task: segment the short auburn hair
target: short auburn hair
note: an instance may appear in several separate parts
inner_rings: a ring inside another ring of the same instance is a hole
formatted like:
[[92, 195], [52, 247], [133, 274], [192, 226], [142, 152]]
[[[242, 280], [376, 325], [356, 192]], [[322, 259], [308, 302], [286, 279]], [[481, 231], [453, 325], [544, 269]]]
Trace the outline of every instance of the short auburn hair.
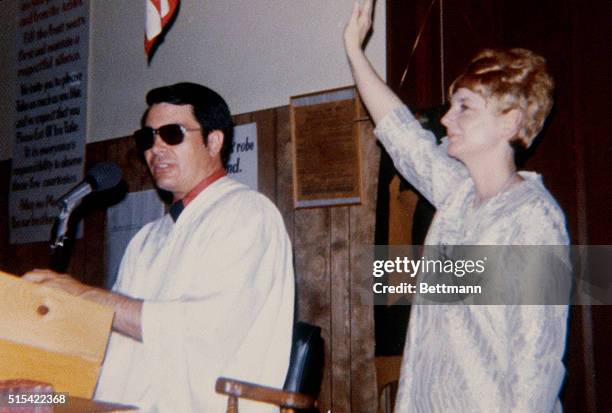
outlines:
[[513, 146], [527, 149], [541, 130], [553, 104], [554, 81], [548, 72], [545, 59], [541, 56], [529, 50], [520, 48], [511, 49], [485, 49], [478, 53], [471, 61], [464, 72], [450, 85], [449, 92], [451, 96], [458, 88], [466, 88], [481, 95], [486, 99], [494, 97], [500, 113], [505, 113], [516, 108], [523, 113], [523, 125], [511, 142]]

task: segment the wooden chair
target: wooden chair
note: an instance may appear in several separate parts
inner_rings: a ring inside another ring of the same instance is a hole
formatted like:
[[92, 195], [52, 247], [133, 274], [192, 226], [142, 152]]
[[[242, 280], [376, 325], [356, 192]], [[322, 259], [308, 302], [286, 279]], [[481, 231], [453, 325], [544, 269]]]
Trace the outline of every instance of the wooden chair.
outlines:
[[228, 395], [227, 413], [238, 413], [238, 399], [241, 398], [275, 405], [279, 407], [281, 413], [308, 412], [318, 412], [315, 405], [321, 383], [323, 366], [324, 345], [320, 327], [314, 326], [304, 322], [297, 322], [294, 327], [290, 363], [286, 379], [282, 390], [227, 378], [223, 377], [218, 378], [216, 385], [217, 393]]
[[378, 389], [378, 408], [377, 413], [388, 413], [392, 412], [395, 403], [401, 371], [401, 366], [402, 356], [376, 356], [375, 361], [376, 373]]

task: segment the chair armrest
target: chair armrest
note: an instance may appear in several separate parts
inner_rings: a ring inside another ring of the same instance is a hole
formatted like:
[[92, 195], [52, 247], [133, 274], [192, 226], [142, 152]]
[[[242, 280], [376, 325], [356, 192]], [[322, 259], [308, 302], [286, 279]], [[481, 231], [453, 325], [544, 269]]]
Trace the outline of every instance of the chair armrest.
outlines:
[[217, 379], [215, 388], [217, 393], [276, 405], [284, 408], [299, 409], [306, 409], [313, 408], [316, 400], [312, 397], [301, 393], [292, 392], [227, 378], [221, 377]]

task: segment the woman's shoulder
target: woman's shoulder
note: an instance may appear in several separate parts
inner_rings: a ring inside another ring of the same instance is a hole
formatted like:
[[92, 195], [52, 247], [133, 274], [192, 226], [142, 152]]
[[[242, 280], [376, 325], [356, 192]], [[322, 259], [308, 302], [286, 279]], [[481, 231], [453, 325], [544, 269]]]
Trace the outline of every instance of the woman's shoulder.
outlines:
[[518, 201], [526, 207], [535, 208], [549, 214], [563, 216], [563, 211], [555, 199], [545, 186], [541, 175], [534, 172], [522, 171], [518, 173], [525, 180], [521, 186], [522, 191], [518, 191]]
[[532, 229], [531, 233], [537, 234], [532, 242], [536, 243], [567, 244], [569, 241], [567, 232], [565, 215], [562, 209], [552, 195], [544, 185], [541, 175], [531, 172], [520, 172], [521, 177], [525, 180], [520, 187], [511, 201], [512, 205], [516, 212], [517, 224], [523, 227], [528, 227]]

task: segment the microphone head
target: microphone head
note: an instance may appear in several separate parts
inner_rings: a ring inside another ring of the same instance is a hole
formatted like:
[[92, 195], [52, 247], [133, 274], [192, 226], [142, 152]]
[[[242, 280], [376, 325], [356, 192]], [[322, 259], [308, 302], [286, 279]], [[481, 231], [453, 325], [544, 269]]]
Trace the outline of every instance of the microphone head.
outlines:
[[113, 162], [102, 162], [93, 166], [88, 172], [85, 179], [92, 187], [93, 191], [103, 191], [111, 188], [117, 185], [122, 180], [122, 172], [119, 166]]

